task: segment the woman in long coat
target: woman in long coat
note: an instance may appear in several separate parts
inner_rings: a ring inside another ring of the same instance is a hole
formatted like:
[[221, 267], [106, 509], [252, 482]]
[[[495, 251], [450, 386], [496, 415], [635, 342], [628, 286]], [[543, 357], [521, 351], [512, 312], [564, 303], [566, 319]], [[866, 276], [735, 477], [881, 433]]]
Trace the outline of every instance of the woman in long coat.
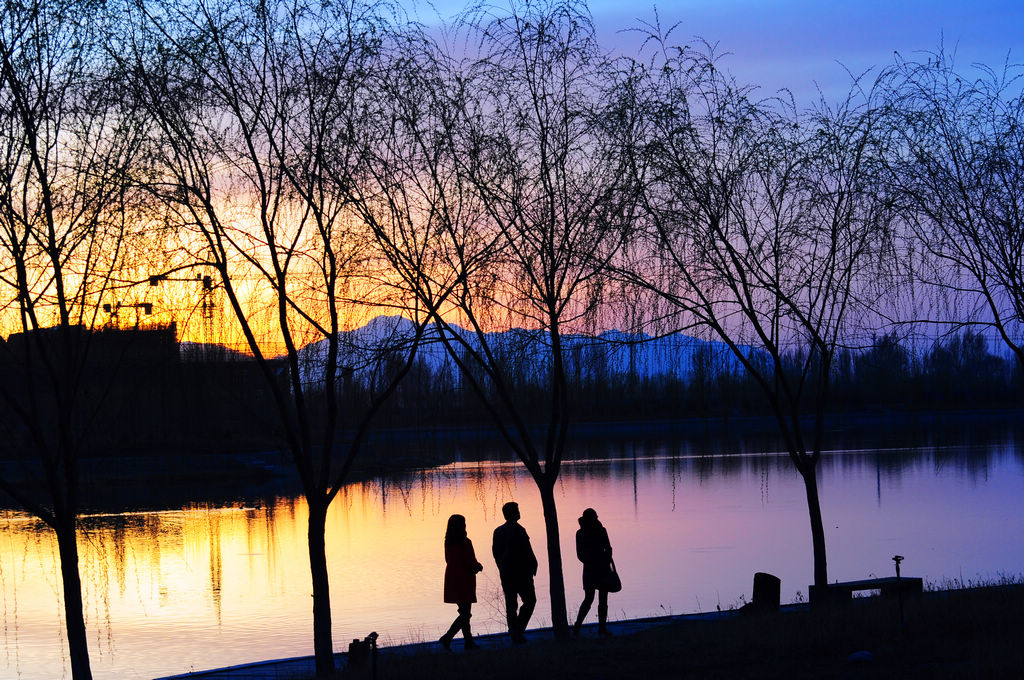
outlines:
[[599, 594], [598, 609], [599, 635], [606, 636], [610, 635], [607, 629], [608, 598], [607, 581], [611, 571], [612, 550], [607, 532], [598, 519], [596, 511], [588, 507], [579, 519], [580, 528], [576, 534], [576, 550], [578, 558], [583, 564], [583, 585], [585, 596], [578, 613], [573, 629], [574, 635], [579, 635], [581, 626], [593, 603], [595, 591]]
[[477, 645], [473, 640], [470, 626], [471, 606], [476, 600], [476, 574], [483, 570], [483, 566], [477, 561], [472, 543], [467, 534], [465, 517], [454, 513], [449, 519], [444, 541], [446, 566], [443, 591], [445, 603], [453, 603], [457, 605], [458, 615], [448, 630], [439, 640], [444, 649], [450, 650], [452, 640], [460, 629], [463, 633], [465, 649], [476, 649]]

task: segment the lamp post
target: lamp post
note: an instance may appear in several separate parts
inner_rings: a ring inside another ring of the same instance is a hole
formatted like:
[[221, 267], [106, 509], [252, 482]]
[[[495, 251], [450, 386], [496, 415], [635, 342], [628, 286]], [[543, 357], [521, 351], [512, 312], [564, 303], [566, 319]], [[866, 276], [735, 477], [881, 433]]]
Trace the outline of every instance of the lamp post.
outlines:
[[900, 620], [901, 628], [905, 625], [902, 589], [900, 581], [901, 578], [900, 573], [900, 564], [904, 559], [904, 557], [900, 555], [896, 555], [892, 558], [895, 564], [897, 584], [897, 594], [899, 605]]

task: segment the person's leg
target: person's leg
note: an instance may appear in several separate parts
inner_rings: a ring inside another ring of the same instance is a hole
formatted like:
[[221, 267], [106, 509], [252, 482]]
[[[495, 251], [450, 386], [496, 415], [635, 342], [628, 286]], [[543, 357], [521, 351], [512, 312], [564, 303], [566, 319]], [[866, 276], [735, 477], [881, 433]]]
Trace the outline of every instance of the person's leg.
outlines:
[[459, 630], [463, 629], [464, 624], [463, 615], [463, 604], [458, 604], [458, 615], [453, 622], [446, 633], [440, 637], [440, 642], [445, 649], [450, 649], [450, 645], [452, 640]]
[[517, 634], [522, 639], [536, 605], [537, 601], [533, 579], [532, 578], [519, 587], [519, 595], [522, 601], [517, 620]]
[[600, 590], [599, 593], [598, 609], [599, 629], [599, 635], [611, 635], [607, 629], [608, 599], [608, 591]]
[[471, 603], [467, 602], [465, 603], [460, 603], [458, 609], [462, 623], [461, 629], [464, 637], [464, 649], [473, 649], [477, 648], [471, 631], [470, 620], [472, 616], [471, 611]]
[[505, 600], [507, 624], [510, 635], [514, 638], [517, 636], [518, 612], [518, 596], [516, 588], [512, 585], [502, 584]]
[[585, 589], [585, 595], [583, 601], [581, 602], [577, 617], [573, 630], [574, 635], [579, 635], [582, 624], [592, 605], [595, 593], [595, 589], [589, 588], [591, 589]]

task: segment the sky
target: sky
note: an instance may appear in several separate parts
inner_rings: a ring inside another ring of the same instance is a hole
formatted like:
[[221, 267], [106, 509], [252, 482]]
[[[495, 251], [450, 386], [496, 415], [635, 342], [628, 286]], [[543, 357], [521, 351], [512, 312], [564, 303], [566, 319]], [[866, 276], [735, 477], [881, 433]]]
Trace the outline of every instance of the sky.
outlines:
[[[654, 4], [639, 0], [592, 0], [588, 3], [602, 44], [607, 50], [634, 52], [638, 42], [637, 34], [624, 30], [643, 21], [652, 22], [656, 11], [663, 27], [677, 25], [674, 35], [679, 43], [690, 45], [696, 36], [717, 45], [721, 51], [731, 53], [724, 64], [741, 83], [760, 85], [762, 94], [768, 97], [781, 88], [788, 88], [806, 104], [819, 88], [828, 95], [845, 92], [849, 81], [847, 70], [858, 74], [871, 67], [892, 64], [895, 52], [916, 61], [943, 43], [947, 52], [956, 51], [956, 64], [968, 67], [977, 61], [1000, 69], [1009, 55], [1011, 62], [1024, 63], [1024, 4], [1018, 0], [984, 0], [945, 2], [938, 0], [737, 0], [670, 0]], [[465, 8], [465, 0], [434, 0], [433, 7], [443, 16], [450, 16]], [[424, 0], [401, 0], [424, 21], [436, 15]], [[507, 0], [494, 0], [499, 7]]]

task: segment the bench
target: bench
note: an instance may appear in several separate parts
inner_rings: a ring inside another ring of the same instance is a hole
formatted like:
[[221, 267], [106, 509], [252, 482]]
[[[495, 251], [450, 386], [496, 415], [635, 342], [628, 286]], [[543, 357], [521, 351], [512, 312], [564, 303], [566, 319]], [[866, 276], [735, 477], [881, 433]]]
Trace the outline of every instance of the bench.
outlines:
[[919, 577], [886, 577], [844, 582], [830, 583], [824, 586], [810, 585], [809, 590], [809, 599], [812, 605], [825, 602], [834, 603], [845, 602], [851, 600], [854, 592], [860, 591], [879, 590], [882, 597], [894, 597], [900, 594], [909, 595], [920, 595], [923, 591], [923, 579]]

